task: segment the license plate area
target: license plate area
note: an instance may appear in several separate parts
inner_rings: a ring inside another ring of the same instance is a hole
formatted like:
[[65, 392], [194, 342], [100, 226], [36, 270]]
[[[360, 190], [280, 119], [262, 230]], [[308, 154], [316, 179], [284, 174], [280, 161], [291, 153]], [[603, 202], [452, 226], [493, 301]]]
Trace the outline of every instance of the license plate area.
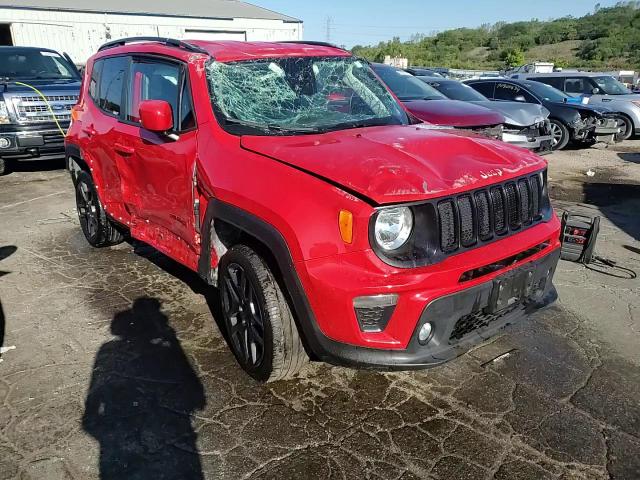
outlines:
[[485, 309], [487, 313], [494, 314], [513, 307], [519, 304], [523, 304], [531, 295], [534, 277], [534, 268], [525, 266], [512, 271], [498, 277], [493, 280], [493, 285], [488, 305]]

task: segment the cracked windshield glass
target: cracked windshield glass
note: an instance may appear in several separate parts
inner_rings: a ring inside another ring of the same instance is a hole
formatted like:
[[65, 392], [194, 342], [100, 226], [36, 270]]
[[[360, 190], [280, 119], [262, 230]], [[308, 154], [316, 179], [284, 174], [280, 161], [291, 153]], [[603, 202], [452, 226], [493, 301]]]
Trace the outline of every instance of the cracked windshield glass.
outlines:
[[372, 72], [368, 64], [356, 59], [344, 57], [297, 57], [291, 58], [265, 59], [224, 63], [214, 61], [207, 67], [207, 71], [215, 114], [223, 127], [233, 134], [281, 135], [291, 133], [314, 133], [351, 128], [382, 125], [406, 124], [410, 122], [404, 111]]

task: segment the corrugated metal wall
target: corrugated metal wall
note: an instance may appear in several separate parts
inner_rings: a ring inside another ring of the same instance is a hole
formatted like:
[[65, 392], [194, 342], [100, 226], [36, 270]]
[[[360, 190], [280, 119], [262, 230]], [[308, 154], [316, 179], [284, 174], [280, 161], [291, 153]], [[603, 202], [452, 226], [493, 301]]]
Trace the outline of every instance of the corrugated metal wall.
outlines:
[[[179, 17], [157, 17], [151, 16], [99, 14], [76, 12], [62, 12], [38, 10], [25, 10], [0, 7], [0, 23], [10, 24], [14, 45], [45, 47], [68, 52], [76, 63], [82, 64], [102, 44], [110, 40], [134, 36], [164, 36], [176, 38], [199, 38], [210, 37], [236, 39], [244, 37], [249, 41], [302, 40], [302, 23], [287, 23], [277, 20], [244, 19], [222, 20], [213, 20]], [[196, 30], [190, 36], [187, 30]]]

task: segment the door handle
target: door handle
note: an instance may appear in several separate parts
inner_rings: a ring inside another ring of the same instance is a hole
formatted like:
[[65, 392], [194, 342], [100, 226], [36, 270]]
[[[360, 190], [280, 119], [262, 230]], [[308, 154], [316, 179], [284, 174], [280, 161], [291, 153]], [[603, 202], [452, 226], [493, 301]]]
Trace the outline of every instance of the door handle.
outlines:
[[90, 137], [97, 134], [96, 130], [92, 127], [94, 126], [90, 126], [82, 129], [83, 133]]
[[134, 154], [136, 150], [132, 147], [120, 144], [121, 143], [115, 143], [114, 146], [114, 150], [124, 156], [129, 156]]

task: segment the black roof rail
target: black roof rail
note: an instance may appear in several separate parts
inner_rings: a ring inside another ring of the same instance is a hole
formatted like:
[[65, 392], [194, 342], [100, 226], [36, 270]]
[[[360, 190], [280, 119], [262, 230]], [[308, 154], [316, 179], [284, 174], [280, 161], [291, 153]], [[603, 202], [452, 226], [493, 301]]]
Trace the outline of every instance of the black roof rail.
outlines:
[[344, 48], [342, 48], [334, 44], [328, 42], [316, 41], [291, 40], [287, 41], [281, 41], [277, 43], [301, 44], [306, 44], [316, 46], [321, 46], [333, 48], [344, 51], [349, 51]]
[[123, 46], [130, 43], [143, 42], [151, 42], [160, 43], [169, 46], [186, 50], [191, 52], [209, 55], [209, 52], [195, 45], [180, 40], [163, 37], [142, 36], [138, 37], [129, 37], [108, 42], [99, 47], [98, 51], [101, 51], [120, 46]]

